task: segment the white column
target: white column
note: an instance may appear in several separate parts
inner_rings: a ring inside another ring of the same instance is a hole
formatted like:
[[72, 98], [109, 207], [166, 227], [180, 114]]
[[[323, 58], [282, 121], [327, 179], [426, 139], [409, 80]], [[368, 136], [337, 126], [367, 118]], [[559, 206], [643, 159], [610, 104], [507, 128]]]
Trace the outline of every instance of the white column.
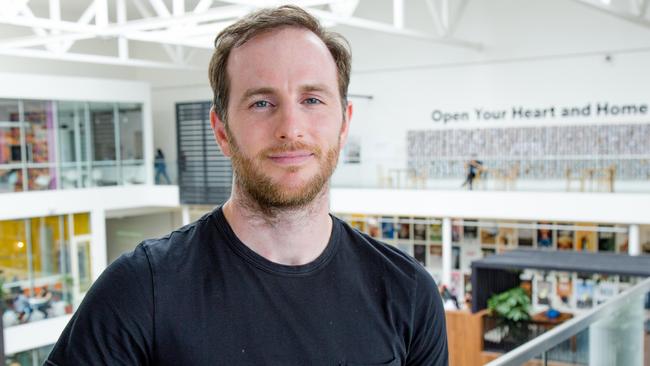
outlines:
[[190, 218], [189, 205], [182, 205], [182, 212], [181, 210], [182, 218], [182, 226], [188, 225], [190, 222]]
[[90, 245], [91, 261], [91, 266], [92, 282], [96, 281], [99, 276], [106, 267], [107, 265], [107, 253], [105, 212], [100, 209], [96, 209], [90, 212], [91, 236], [92, 240]]
[[[125, 0], [116, 0], [116, 15], [118, 24], [125, 24], [127, 20], [127, 14]], [[126, 61], [129, 57], [128, 39], [121, 35], [118, 39], [118, 54], [119, 58]]]
[[636, 256], [641, 254], [640, 236], [639, 225], [637, 224], [632, 224], [629, 226], [628, 239], [628, 255]]
[[154, 124], [152, 118], [152, 104], [149, 97], [148, 100], [142, 105], [142, 109], [144, 142], [144, 159], [145, 183], [148, 185], [154, 185], [154, 153], [155, 149], [153, 135]]
[[442, 276], [441, 280], [443, 285], [449, 286], [451, 283], [452, 257], [452, 225], [451, 218], [443, 218], [442, 225], [442, 241], [443, 245], [442, 252]]

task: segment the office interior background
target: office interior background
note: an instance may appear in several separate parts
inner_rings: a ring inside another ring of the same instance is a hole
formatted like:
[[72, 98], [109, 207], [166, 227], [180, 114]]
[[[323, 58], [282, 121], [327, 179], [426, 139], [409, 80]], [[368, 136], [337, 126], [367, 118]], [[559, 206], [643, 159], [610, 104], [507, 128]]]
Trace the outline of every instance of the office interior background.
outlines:
[[[296, 0], [329, 27], [345, 36], [352, 46], [353, 60], [349, 100], [355, 105], [349, 138], [331, 182], [331, 211], [358, 229], [414, 255], [438, 281], [445, 299], [451, 364], [650, 365], [650, 281], [650, 0]], [[0, 353], [6, 365], [41, 365], [93, 281], [109, 263], [147, 238], [160, 236], [195, 220], [225, 200], [229, 193], [233, 172], [212, 138], [208, 114], [212, 94], [206, 72], [216, 33], [255, 8], [286, 2], [254, 0], [5, 0], [0, 3], [0, 290], [3, 329]], [[522, 320], [499, 307], [499, 301], [523, 306]]]

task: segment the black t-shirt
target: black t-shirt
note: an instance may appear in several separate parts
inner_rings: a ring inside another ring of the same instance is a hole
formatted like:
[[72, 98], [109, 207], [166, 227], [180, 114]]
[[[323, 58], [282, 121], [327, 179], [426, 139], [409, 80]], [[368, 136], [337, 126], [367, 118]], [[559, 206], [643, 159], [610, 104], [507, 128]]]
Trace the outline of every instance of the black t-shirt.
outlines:
[[110, 265], [91, 288], [50, 354], [47, 365], [360, 365], [448, 365], [444, 310], [435, 283], [425, 269], [409, 256], [364, 234], [360, 233], [334, 217], [331, 236], [327, 247], [317, 259], [305, 265], [290, 266], [274, 263], [255, 253], [236, 237], [219, 208], [199, 220], [160, 239], [145, 241]]

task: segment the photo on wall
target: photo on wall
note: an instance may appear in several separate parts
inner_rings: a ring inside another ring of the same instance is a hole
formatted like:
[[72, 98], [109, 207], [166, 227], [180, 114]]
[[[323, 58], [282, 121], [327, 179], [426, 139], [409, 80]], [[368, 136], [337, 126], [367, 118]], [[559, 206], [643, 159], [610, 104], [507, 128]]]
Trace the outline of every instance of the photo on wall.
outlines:
[[452, 269], [460, 270], [460, 247], [456, 246], [452, 246]]
[[414, 258], [424, 266], [426, 266], [426, 245], [418, 244], [414, 244], [413, 249], [414, 253], [413, 254]]
[[455, 243], [460, 243], [463, 239], [463, 230], [462, 221], [454, 221], [452, 225], [452, 242]]
[[547, 222], [539, 222], [537, 232], [537, 247], [540, 248], [549, 248], [549, 249], [554, 247], [554, 231], [550, 228], [553, 223]]
[[[614, 232], [604, 232], [600, 231], [597, 233], [598, 239], [598, 252], [616, 252], [616, 240]], [[612, 229], [614, 226], [599, 226], [599, 228]]]
[[426, 241], [426, 225], [424, 220], [426, 220], [423, 218], [416, 218], [415, 222], [413, 226], [413, 230], [414, 240], [419, 241]]
[[557, 249], [560, 250], [573, 250], [574, 240], [574, 231], [570, 230], [558, 230], [557, 233]]
[[376, 238], [380, 238], [381, 236], [381, 232], [378, 218], [374, 216], [369, 216], [367, 220], [367, 224], [368, 234], [373, 237]]
[[429, 262], [428, 266], [431, 268], [440, 270], [441, 268], [442, 270], [442, 257], [443, 253], [441, 245], [430, 245], [429, 248]]
[[442, 242], [442, 225], [440, 224], [430, 224], [429, 227], [429, 239], [431, 242], [440, 243]]
[[411, 219], [408, 217], [399, 217], [399, 222], [398, 239], [408, 240], [411, 239]]
[[559, 272], [556, 276], [556, 293], [560, 303], [559, 305], [568, 308], [572, 308], [572, 303], [571, 305], [573, 290], [572, 281], [572, 277], [570, 273], [566, 272]]
[[352, 214], [350, 217], [348, 223], [349, 221], [350, 226], [362, 232], [366, 232], [366, 219], [367, 219], [365, 215], [356, 214]]
[[475, 221], [469, 221], [465, 220], [463, 223], [463, 238], [462, 242], [465, 243], [474, 243], [478, 242], [478, 228], [477, 224], [479, 224]]
[[553, 286], [553, 281], [551, 280], [552, 276], [536, 276], [534, 284], [534, 295], [535, 305], [540, 306], [552, 306], [552, 297], [555, 292]]
[[536, 231], [530, 228], [521, 228], [519, 229], [518, 230], [518, 243], [519, 247], [534, 247], [535, 232]]
[[589, 309], [593, 307], [594, 301], [594, 281], [590, 278], [584, 278], [579, 275], [575, 283], [575, 304], [578, 309]]
[[391, 239], [391, 240], [395, 238], [395, 227], [394, 218], [392, 217], [381, 217], [381, 222], [382, 238], [387, 239]]
[[515, 227], [507, 227], [499, 226], [498, 233], [496, 238], [496, 242], [500, 250], [503, 249], [513, 248], [517, 246], [517, 235]]
[[[597, 249], [597, 233], [592, 230], [577, 230], [575, 234], [575, 242], [574, 246], [577, 251], [586, 251], [595, 252]], [[592, 224], [577, 224], [577, 226], [581, 226], [593, 228], [596, 225]]]
[[498, 229], [496, 225], [492, 226], [491, 224], [488, 226], [484, 226], [480, 227], [479, 231], [480, 233], [480, 243], [484, 245], [492, 245], [496, 244], [496, 241], [498, 233]]

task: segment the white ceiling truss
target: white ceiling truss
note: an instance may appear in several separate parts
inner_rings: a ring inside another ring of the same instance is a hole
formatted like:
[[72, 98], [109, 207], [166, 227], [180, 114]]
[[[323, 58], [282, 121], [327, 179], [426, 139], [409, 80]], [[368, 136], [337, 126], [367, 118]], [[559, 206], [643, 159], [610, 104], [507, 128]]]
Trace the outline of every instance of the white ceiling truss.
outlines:
[[[405, 22], [405, 5], [413, 0], [383, 0], [392, 2], [392, 21], [380, 21], [354, 15], [358, 5], [362, 1], [375, 5], [374, 0], [296, 0], [291, 1], [269, 0], [117, 0], [0, 0], [0, 55], [7, 55], [117, 65], [171, 68], [191, 68], [190, 59], [197, 49], [212, 49], [214, 37], [220, 30], [254, 9], [284, 3], [292, 3], [306, 8], [328, 26], [339, 25], [418, 39], [432, 43], [481, 51], [482, 44], [457, 38], [455, 32], [469, 0], [423, 0], [430, 15], [430, 29], [415, 29]], [[572, 1], [650, 29], [648, 17], [650, 0], [572, 0]], [[133, 42], [145, 42], [159, 45], [166, 56], [155, 58], [137, 58], [132, 56]], [[111, 40], [116, 44], [110, 55], [83, 51], [89, 47], [74, 47], [75, 43], [93, 40]], [[15, 32], [3, 32], [4, 27], [11, 27]]]
[[615, 17], [650, 29], [650, 19], [646, 18], [649, 12], [650, 0], [632, 0], [623, 2], [621, 1], [615, 2], [612, 0], [572, 0], [578, 3], [586, 6], [590, 8], [610, 15]]
[[[453, 33], [467, 0], [452, 0], [461, 4], [452, 13], [448, 0], [425, 0], [435, 26], [426, 31], [409, 28], [404, 19], [405, 2], [413, 0], [392, 0], [393, 22], [387, 22], [364, 18], [353, 15], [360, 1], [376, 1], [372, 0], [296, 0], [292, 1], [260, 0], [84, 0], [77, 1], [60, 0], [1, 0], [0, 13], [0, 25], [29, 30], [29, 34], [6, 36], [0, 35], [0, 54], [19, 56], [105, 64], [170, 68], [191, 68], [189, 60], [196, 49], [212, 49], [214, 37], [219, 31], [249, 12], [257, 8], [288, 3], [292, 3], [306, 8], [328, 26], [340, 25], [423, 40], [431, 43], [478, 50], [483, 46], [477, 43], [454, 38]], [[166, 54], [166, 59], [145, 59], [132, 57], [129, 52], [130, 41], [146, 42], [160, 45]], [[117, 41], [113, 55], [101, 55], [73, 50], [74, 43], [94, 39]], [[73, 19], [63, 19], [62, 14], [76, 13], [64, 7], [72, 4], [76, 6], [76, 12], [81, 14]], [[37, 9], [48, 16], [35, 16]], [[83, 9], [79, 9], [79, 3], [83, 5]]]

